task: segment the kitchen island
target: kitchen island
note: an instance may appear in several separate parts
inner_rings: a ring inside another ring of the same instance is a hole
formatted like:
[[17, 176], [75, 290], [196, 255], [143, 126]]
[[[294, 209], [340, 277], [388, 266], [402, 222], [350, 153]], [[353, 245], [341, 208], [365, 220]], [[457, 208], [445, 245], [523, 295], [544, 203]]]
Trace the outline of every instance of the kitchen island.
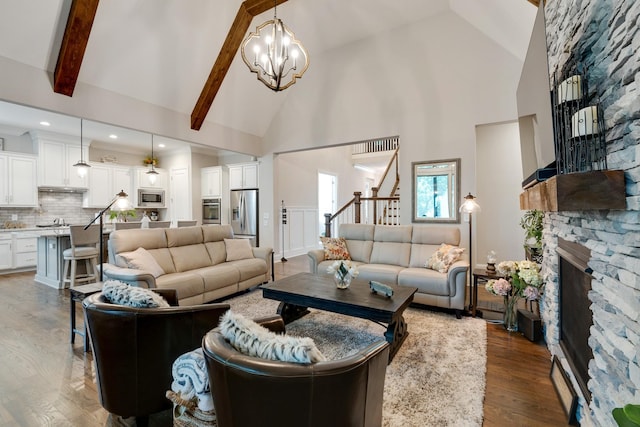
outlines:
[[[71, 248], [69, 227], [57, 227], [53, 228], [45, 228], [37, 232], [38, 236], [37, 241], [37, 262], [35, 280], [37, 282], [57, 289], [61, 289], [65, 288], [63, 275], [64, 269], [64, 258], [63, 254], [65, 249]], [[112, 230], [111, 226], [105, 226], [102, 239], [103, 249], [103, 262], [107, 262], [107, 243], [109, 234]], [[84, 263], [78, 263], [78, 271], [83, 271]]]

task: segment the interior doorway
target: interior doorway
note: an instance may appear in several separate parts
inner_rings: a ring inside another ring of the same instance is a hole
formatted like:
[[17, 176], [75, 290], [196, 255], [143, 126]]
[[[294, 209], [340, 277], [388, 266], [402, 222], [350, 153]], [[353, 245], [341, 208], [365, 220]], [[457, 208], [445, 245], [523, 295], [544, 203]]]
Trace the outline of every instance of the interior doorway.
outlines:
[[325, 213], [335, 213], [337, 209], [337, 176], [333, 174], [321, 172], [318, 172], [318, 212], [319, 230], [320, 236], [325, 236]]

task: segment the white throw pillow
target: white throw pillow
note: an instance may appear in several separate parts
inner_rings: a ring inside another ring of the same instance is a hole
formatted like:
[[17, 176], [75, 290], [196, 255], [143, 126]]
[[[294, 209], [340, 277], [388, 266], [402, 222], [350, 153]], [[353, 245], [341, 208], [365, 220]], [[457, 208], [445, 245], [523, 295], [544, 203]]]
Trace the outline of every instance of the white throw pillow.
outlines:
[[125, 259], [129, 268], [139, 269], [150, 273], [156, 278], [166, 273], [165, 272], [152, 255], [144, 248], [141, 247], [136, 250], [131, 252], [121, 253], [120, 256]]
[[229, 239], [225, 238], [224, 240], [226, 248], [226, 261], [230, 261], [246, 259], [254, 258], [252, 249], [250, 243], [248, 239]]
[[115, 280], [108, 280], [103, 283], [102, 293], [109, 302], [115, 304], [138, 308], [147, 308], [170, 307], [167, 301], [160, 295], [149, 289], [131, 286], [123, 282]]
[[325, 356], [318, 350], [312, 338], [281, 335], [272, 332], [251, 320], [241, 315], [228, 310], [220, 319], [219, 330], [224, 337], [238, 351], [250, 356], [271, 360], [308, 364], [326, 360]]

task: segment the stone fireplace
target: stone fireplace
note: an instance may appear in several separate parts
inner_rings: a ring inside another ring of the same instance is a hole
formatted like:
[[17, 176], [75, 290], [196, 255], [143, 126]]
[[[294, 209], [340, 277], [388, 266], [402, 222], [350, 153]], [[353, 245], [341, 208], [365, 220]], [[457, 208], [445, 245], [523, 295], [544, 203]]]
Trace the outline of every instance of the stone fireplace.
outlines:
[[[566, 1], [550, 1], [545, 6], [548, 54], [550, 73], [561, 69], [570, 59], [586, 66], [590, 95], [599, 101], [604, 114], [608, 169], [624, 171], [626, 199], [626, 209], [571, 210], [546, 213], [543, 234], [544, 256], [542, 271], [546, 283], [541, 308], [545, 338], [551, 353], [558, 356], [579, 397], [578, 419], [583, 426], [616, 426], [611, 414], [612, 409], [630, 403], [640, 404], [640, 83], [640, 45], [638, 27], [640, 20], [640, 2], [629, 0], [606, 2], [599, 0], [570, 0]], [[591, 289], [583, 291], [587, 301], [575, 302], [590, 312], [593, 323], [588, 329], [586, 341], [592, 353], [586, 362], [586, 391], [582, 390], [577, 377], [584, 374], [585, 367], [572, 366], [561, 344], [562, 302], [560, 298], [562, 274], [558, 249], [564, 242], [587, 249], [590, 255], [584, 260], [591, 276], [587, 279]]]
[[563, 353], [587, 402], [592, 399], [587, 385], [589, 378], [588, 365], [594, 354], [589, 344], [590, 329], [593, 324], [592, 312], [590, 307], [589, 292], [591, 291], [592, 271], [588, 265], [591, 255], [589, 249], [581, 245], [558, 238], [558, 260], [559, 312], [559, 343]]

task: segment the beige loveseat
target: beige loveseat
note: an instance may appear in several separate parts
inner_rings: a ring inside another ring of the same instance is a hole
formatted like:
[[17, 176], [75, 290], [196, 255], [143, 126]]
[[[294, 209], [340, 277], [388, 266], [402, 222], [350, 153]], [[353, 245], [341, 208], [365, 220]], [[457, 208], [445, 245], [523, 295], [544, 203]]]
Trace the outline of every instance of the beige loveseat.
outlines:
[[[190, 227], [145, 229], [126, 229], [113, 231], [110, 235], [108, 244], [109, 264], [105, 265], [104, 278], [121, 280], [132, 285], [152, 288], [177, 289], [179, 305], [192, 305], [206, 303], [269, 281], [272, 267], [272, 248], [247, 248], [248, 258], [227, 261], [227, 244], [240, 243], [238, 239], [225, 243], [225, 239], [233, 239], [233, 231], [229, 225], [206, 225]], [[144, 269], [129, 268], [133, 265], [150, 265]], [[147, 263], [149, 254], [155, 262]], [[134, 255], [139, 257], [132, 261]], [[142, 247], [147, 251], [139, 251]]]
[[[457, 227], [416, 225], [393, 226], [364, 224], [342, 224], [339, 228], [338, 236], [344, 238], [352, 261], [358, 267], [359, 273], [358, 279], [378, 281], [388, 285], [417, 287], [413, 302], [421, 304], [454, 309], [458, 318], [465, 306], [465, 295], [469, 262], [465, 251], [459, 259], [450, 266], [446, 274], [425, 267], [426, 262], [438, 249], [442, 243], [459, 247], [461, 233]], [[308, 251], [311, 274], [328, 274], [327, 269], [334, 261], [325, 259], [325, 251], [321, 249]]]

